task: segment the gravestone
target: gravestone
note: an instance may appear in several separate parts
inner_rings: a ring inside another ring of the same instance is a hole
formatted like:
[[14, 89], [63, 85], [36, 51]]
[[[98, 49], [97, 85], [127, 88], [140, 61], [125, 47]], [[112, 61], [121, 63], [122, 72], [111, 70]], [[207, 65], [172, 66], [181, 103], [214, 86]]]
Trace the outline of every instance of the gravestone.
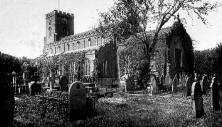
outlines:
[[220, 82], [219, 89], [219, 97], [220, 99], [219, 98], [220, 109], [222, 109], [222, 84]]
[[157, 84], [156, 77], [155, 75], [151, 75], [150, 78], [150, 85], [151, 91], [151, 95], [156, 94], [158, 92], [158, 88]]
[[171, 91], [172, 93], [176, 93], [178, 90], [179, 80], [179, 76], [180, 78], [179, 74], [175, 74], [175, 75], [171, 83]]
[[85, 119], [86, 117], [86, 90], [84, 85], [80, 82], [75, 82], [71, 84], [69, 88], [69, 115], [70, 121], [72, 121], [76, 120]]
[[219, 91], [218, 82], [216, 77], [213, 77], [211, 83], [210, 87], [211, 89], [211, 107], [212, 107], [214, 111], [216, 111], [220, 109], [219, 101], [220, 99], [219, 95]]
[[207, 80], [207, 79], [206, 75], [203, 75], [202, 78], [201, 83], [200, 81], [201, 87], [203, 94], [206, 94]]
[[66, 76], [62, 76], [59, 82], [61, 90], [62, 91], [68, 91], [68, 80]]
[[186, 96], [191, 96], [191, 87], [194, 81], [192, 76], [191, 76], [187, 79], [186, 86]]
[[197, 118], [199, 118], [203, 116], [204, 114], [203, 103], [202, 92], [201, 87], [199, 81], [195, 81], [192, 85], [191, 91], [192, 105], [193, 110], [196, 117]]
[[33, 84], [33, 81], [30, 85], [30, 93], [31, 95], [35, 95], [36, 93], [40, 93], [41, 91], [41, 84], [39, 83], [34, 82]]

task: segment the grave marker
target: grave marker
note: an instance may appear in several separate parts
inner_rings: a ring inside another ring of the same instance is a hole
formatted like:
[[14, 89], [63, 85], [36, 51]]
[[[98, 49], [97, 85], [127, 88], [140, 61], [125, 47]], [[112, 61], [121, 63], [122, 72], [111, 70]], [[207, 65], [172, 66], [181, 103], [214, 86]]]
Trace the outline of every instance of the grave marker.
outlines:
[[62, 76], [59, 82], [61, 91], [68, 91], [68, 80], [66, 76]]
[[191, 76], [187, 79], [186, 86], [186, 96], [191, 96], [191, 88], [194, 81], [193, 76]]
[[86, 117], [86, 90], [84, 85], [80, 82], [74, 82], [74, 83], [70, 85], [69, 90], [69, 113], [70, 121], [78, 120], [83, 119], [87, 118]]
[[219, 91], [218, 88], [219, 90], [217, 78], [215, 77], [213, 77], [211, 83], [210, 87], [211, 89], [211, 106], [212, 106], [214, 111], [219, 110], [220, 109], [219, 100], [220, 99], [219, 95]]
[[200, 81], [201, 87], [203, 94], [206, 94], [206, 89], [207, 83], [207, 79], [206, 75], [203, 75], [202, 78], [201, 83]]
[[199, 118], [203, 116], [204, 114], [203, 103], [202, 92], [201, 87], [199, 81], [195, 81], [192, 85], [191, 93], [192, 103], [192, 107], [195, 114], [196, 118]]
[[158, 90], [157, 85], [156, 76], [155, 75], [151, 75], [150, 78], [151, 91], [151, 95], [156, 94]]

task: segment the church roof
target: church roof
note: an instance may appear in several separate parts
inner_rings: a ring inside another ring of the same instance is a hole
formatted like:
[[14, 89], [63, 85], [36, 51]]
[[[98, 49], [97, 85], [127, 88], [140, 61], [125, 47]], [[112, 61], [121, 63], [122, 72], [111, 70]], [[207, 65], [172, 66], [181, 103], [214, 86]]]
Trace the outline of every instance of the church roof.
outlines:
[[[158, 35], [158, 39], [165, 39], [167, 36], [168, 35], [170, 34], [173, 28], [171, 25], [170, 27], [162, 28], [159, 33]], [[138, 33], [140, 34], [130, 36], [126, 41], [126, 43], [141, 42], [141, 41], [144, 37], [143, 33]], [[154, 35], [156, 30], [151, 30], [146, 32], [146, 38], [147, 36], [149, 41], [150, 40], [152, 39]]]
[[[181, 28], [185, 30], [186, 33], [185, 27], [184, 29], [183, 24], [180, 23], [182, 22], [175, 22], [172, 26], [166, 27], [161, 29], [158, 35], [158, 40], [163, 40], [167, 38], [167, 36], [169, 36], [172, 32], [173, 31], [176, 29], [179, 29], [177, 28], [181, 29]], [[139, 41], [140, 43], [143, 38], [144, 38], [144, 34], [142, 33], [138, 33], [137, 35], [133, 35], [129, 37], [126, 41], [126, 44], [137, 42], [138, 43]], [[151, 30], [146, 32], [146, 37], [149, 37], [146, 39], [150, 42], [152, 42], [152, 40], [154, 36], [156, 30]]]
[[65, 37], [60, 40], [61, 41], [71, 41], [80, 39], [93, 36], [97, 35], [96, 31], [94, 30], [90, 30], [80, 33], [68, 36]]

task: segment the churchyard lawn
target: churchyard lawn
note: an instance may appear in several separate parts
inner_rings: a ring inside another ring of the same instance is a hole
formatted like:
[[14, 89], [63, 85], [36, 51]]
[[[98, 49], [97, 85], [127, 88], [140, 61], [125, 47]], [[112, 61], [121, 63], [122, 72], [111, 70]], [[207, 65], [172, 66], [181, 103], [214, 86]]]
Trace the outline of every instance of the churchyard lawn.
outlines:
[[[192, 112], [191, 98], [184, 97], [182, 93], [177, 93], [173, 95], [167, 93], [156, 95], [150, 96], [147, 94], [134, 94], [116, 93], [113, 98], [100, 98], [96, 104], [96, 108], [95, 115], [87, 118], [85, 121], [82, 121], [77, 125], [82, 126], [86, 126], [93, 127], [91, 126], [102, 127], [109, 127], [113, 126], [118, 127], [123, 126], [127, 127], [128, 126], [136, 127], [147, 126], [159, 126], [163, 127], [168, 126], [210, 126], [222, 126], [222, 111], [213, 112], [210, 106], [210, 95], [208, 94], [203, 96], [204, 104], [205, 116], [196, 120]], [[67, 96], [63, 93], [59, 93], [59, 97], [58, 94], [46, 95], [51, 98], [47, 101], [52, 101], [42, 103], [40, 96], [35, 96], [23, 95], [17, 96], [16, 101], [15, 109], [14, 122], [13, 123], [15, 127], [25, 126], [30, 127], [46, 126], [61, 127], [70, 127], [71, 123], [68, 120], [68, 106], [67, 101], [60, 101], [63, 100], [67, 100]]]

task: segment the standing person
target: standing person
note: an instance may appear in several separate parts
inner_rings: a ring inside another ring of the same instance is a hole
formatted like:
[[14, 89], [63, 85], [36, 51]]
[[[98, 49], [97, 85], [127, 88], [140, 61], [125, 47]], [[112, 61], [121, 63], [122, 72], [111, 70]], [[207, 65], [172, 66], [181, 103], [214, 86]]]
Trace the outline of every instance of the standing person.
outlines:
[[214, 75], [212, 78], [211, 85], [210, 84], [211, 92], [211, 106], [212, 106], [214, 111], [216, 111], [220, 109], [219, 100], [219, 93], [218, 80], [215, 74]]
[[202, 90], [200, 84], [200, 77], [201, 76], [197, 75], [195, 76], [195, 80], [193, 84], [192, 85], [191, 95], [192, 101], [192, 107], [195, 114], [196, 118], [200, 118], [200, 117], [204, 116], [203, 102], [202, 93], [203, 95]]

